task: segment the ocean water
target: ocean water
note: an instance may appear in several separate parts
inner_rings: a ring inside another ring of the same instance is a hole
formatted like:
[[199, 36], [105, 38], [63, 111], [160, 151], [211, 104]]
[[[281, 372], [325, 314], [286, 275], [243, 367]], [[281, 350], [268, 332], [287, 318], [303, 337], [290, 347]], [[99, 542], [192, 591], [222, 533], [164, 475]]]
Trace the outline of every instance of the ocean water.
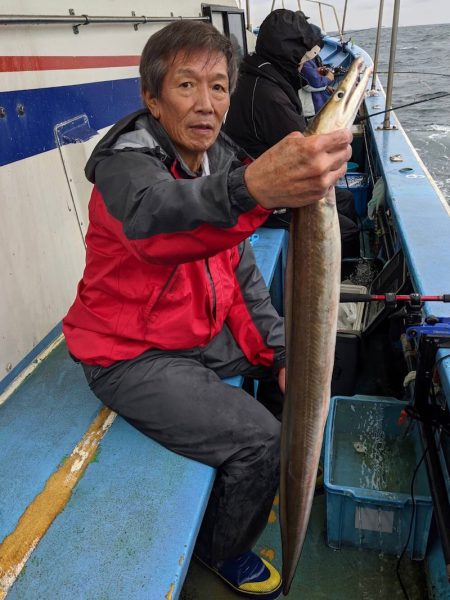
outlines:
[[[395, 61], [395, 75], [392, 102], [393, 107], [421, 99], [438, 92], [450, 92], [450, 24], [399, 27]], [[396, 116], [428, 169], [449, 203], [450, 203], [450, 96], [444, 98], [396, 110]], [[379, 77], [386, 91], [387, 85], [387, 73], [389, 59], [391, 28], [383, 28], [382, 33], [378, 68]], [[376, 28], [362, 31], [349, 31], [348, 35], [354, 43], [362, 48], [373, 58], [375, 48]]]

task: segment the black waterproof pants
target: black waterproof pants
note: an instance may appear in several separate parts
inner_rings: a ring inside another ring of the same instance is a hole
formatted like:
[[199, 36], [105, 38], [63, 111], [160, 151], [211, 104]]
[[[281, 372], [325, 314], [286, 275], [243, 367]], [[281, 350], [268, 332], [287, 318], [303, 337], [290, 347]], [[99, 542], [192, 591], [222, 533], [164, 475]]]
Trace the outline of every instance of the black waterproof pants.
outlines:
[[270, 383], [273, 378], [265, 369], [251, 365], [244, 356], [226, 327], [206, 348], [172, 352], [151, 350], [131, 360], [118, 362], [108, 368], [83, 365], [89, 385], [98, 398], [146, 435], [173, 451], [216, 468], [217, 474], [196, 545], [196, 552], [202, 560], [211, 565], [250, 550], [265, 527], [279, 481], [279, 451], [280, 423], [260, 402], [240, 388], [236, 388], [222, 382], [220, 378], [239, 374], [265, 379]]

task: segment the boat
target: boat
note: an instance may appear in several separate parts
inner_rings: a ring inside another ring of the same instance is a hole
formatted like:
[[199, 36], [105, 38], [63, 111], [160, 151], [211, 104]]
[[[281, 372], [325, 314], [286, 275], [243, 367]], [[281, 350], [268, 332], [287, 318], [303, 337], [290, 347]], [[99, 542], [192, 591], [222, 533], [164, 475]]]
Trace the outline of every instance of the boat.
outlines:
[[[201, 600], [235, 597], [217, 578], [190, 558], [214, 475], [212, 469], [172, 454], [134, 431], [128, 423], [107, 414], [99, 426], [100, 405], [87, 388], [78, 367], [68, 358], [61, 332], [61, 320], [71, 303], [83, 269], [90, 185], [84, 176], [84, 165], [97, 142], [119, 118], [141, 107], [138, 68], [141, 49], [151, 34], [175, 19], [205, 19], [233, 38], [241, 55], [254, 50], [255, 36], [249, 24], [251, 5], [222, 0], [219, 6], [194, 0], [161, 2], [135, 1], [131, 9], [123, 2], [81, 0], [67, 10], [54, 0], [19, 3], [0, 0], [0, 186], [2, 199], [1, 232], [3, 291], [1, 307], [0, 460], [0, 598], [31, 600], [44, 597], [117, 600], [127, 598]], [[316, 496], [305, 547], [291, 591], [291, 598], [386, 598], [403, 593], [406, 598], [450, 599], [450, 445], [448, 440], [450, 396], [450, 253], [450, 206], [407, 137], [391, 105], [393, 78], [389, 78], [386, 94], [377, 76], [376, 71], [353, 130], [353, 167], [339, 184], [353, 190], [361, 220], [361, 256], [343, 262], [343, 298], [358, 307], [357, 326], [338, 332], [333, 411], [349, 402], [354, 409], [366, 402], [402, 402], [403, 418], [425, 443], [413, 466], [427, 470], [428, 489], [413, 501], [409, 491], [385, 496], [378, 504], [361, 497], [358, 484], [338, 486], [331, 473], [333, 456], [325, 455], [325, 493]], [[281, 310], [282, 270], [285, 257], [286, 233], [263, 229], [254, 235], [254, 247]], [[358, 55], [371, 65], [372, 57], [349, 41], [343, 29], [345, 14], [337, 36], [326, 36], [321, 58], [340, 77]], [[258, 552], [279, 567], [281, 558], [276, 502], [267, 529], [258, 545]], [[339, 522], [338, 532], [330, 536], [339, 495], [352, 502], [353, 523]], [[46, 495], [53, 483], [70, 480], [68, 467], [81, 459], [86, 460], [64, 497]], [[384, 502], [401, 525], [400, 546], [390, 547], [394, 527], [380, 507]], [[394, 56], [400, 2], [395, 1], [391, 52]], [[359, 537], [351, 544], [346, 539], [346, 527]], [[411, 536], [417, 535], [419, 548], [410, 552]], [[334, 427], [330, 419], [326, 438], [331, 445]], [[13, 533], [20, 532], [18, 545], [11, 547]], [[376, 525], [370, 526], [371, 510], [376, 512]], [[364, 454], [364, 442], [354, 450]], [[101, 428], [102, 436], [90, 443]], [[422, 499], [425, 512], [418, 516]]]

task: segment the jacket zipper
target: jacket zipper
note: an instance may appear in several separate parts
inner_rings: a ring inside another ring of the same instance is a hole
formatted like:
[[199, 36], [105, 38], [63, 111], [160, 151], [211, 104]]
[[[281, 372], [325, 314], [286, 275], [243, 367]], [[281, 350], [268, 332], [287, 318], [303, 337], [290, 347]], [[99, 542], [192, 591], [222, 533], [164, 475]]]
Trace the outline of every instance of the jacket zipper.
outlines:
[[174, 267], [174, 268], [160, 292], [151, 309], [149, 314], [154, 311], [156, 307], [162, 298], [164, 294], [167, 290], [178, 268], [178, 265]]
[[205, 266], [208, 278], [210, 283], [212, 296], [212, 314], [215, 321], [216, 319], [216, 295], [215, 288], [214, 284], [209, 265], [209, 259], [205, 259]]

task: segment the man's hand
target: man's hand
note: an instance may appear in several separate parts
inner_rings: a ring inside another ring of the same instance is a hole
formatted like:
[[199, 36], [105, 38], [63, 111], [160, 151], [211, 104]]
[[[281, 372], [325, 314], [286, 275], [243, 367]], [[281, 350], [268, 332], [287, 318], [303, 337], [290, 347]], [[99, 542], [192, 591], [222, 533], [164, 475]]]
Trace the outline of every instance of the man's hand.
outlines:
[[318, 69], [318, 73], [322, 76], [323, 76], [327, 77], [330, 81], [334, 81], [334, 72], [326, 67], [319, 67]]
[[346, 164], [352, 153], [351, 147], [352, 135], [346, 128], [327, 134], [305, 137], [299, 132], [291, 133], [264, 153], [246, 168], [244, 179], [250, 195], [262, 206], [267, 209], [288, 208], [296, 208], [307, 205], [324, 197], [327, 192], [346, 171]]

